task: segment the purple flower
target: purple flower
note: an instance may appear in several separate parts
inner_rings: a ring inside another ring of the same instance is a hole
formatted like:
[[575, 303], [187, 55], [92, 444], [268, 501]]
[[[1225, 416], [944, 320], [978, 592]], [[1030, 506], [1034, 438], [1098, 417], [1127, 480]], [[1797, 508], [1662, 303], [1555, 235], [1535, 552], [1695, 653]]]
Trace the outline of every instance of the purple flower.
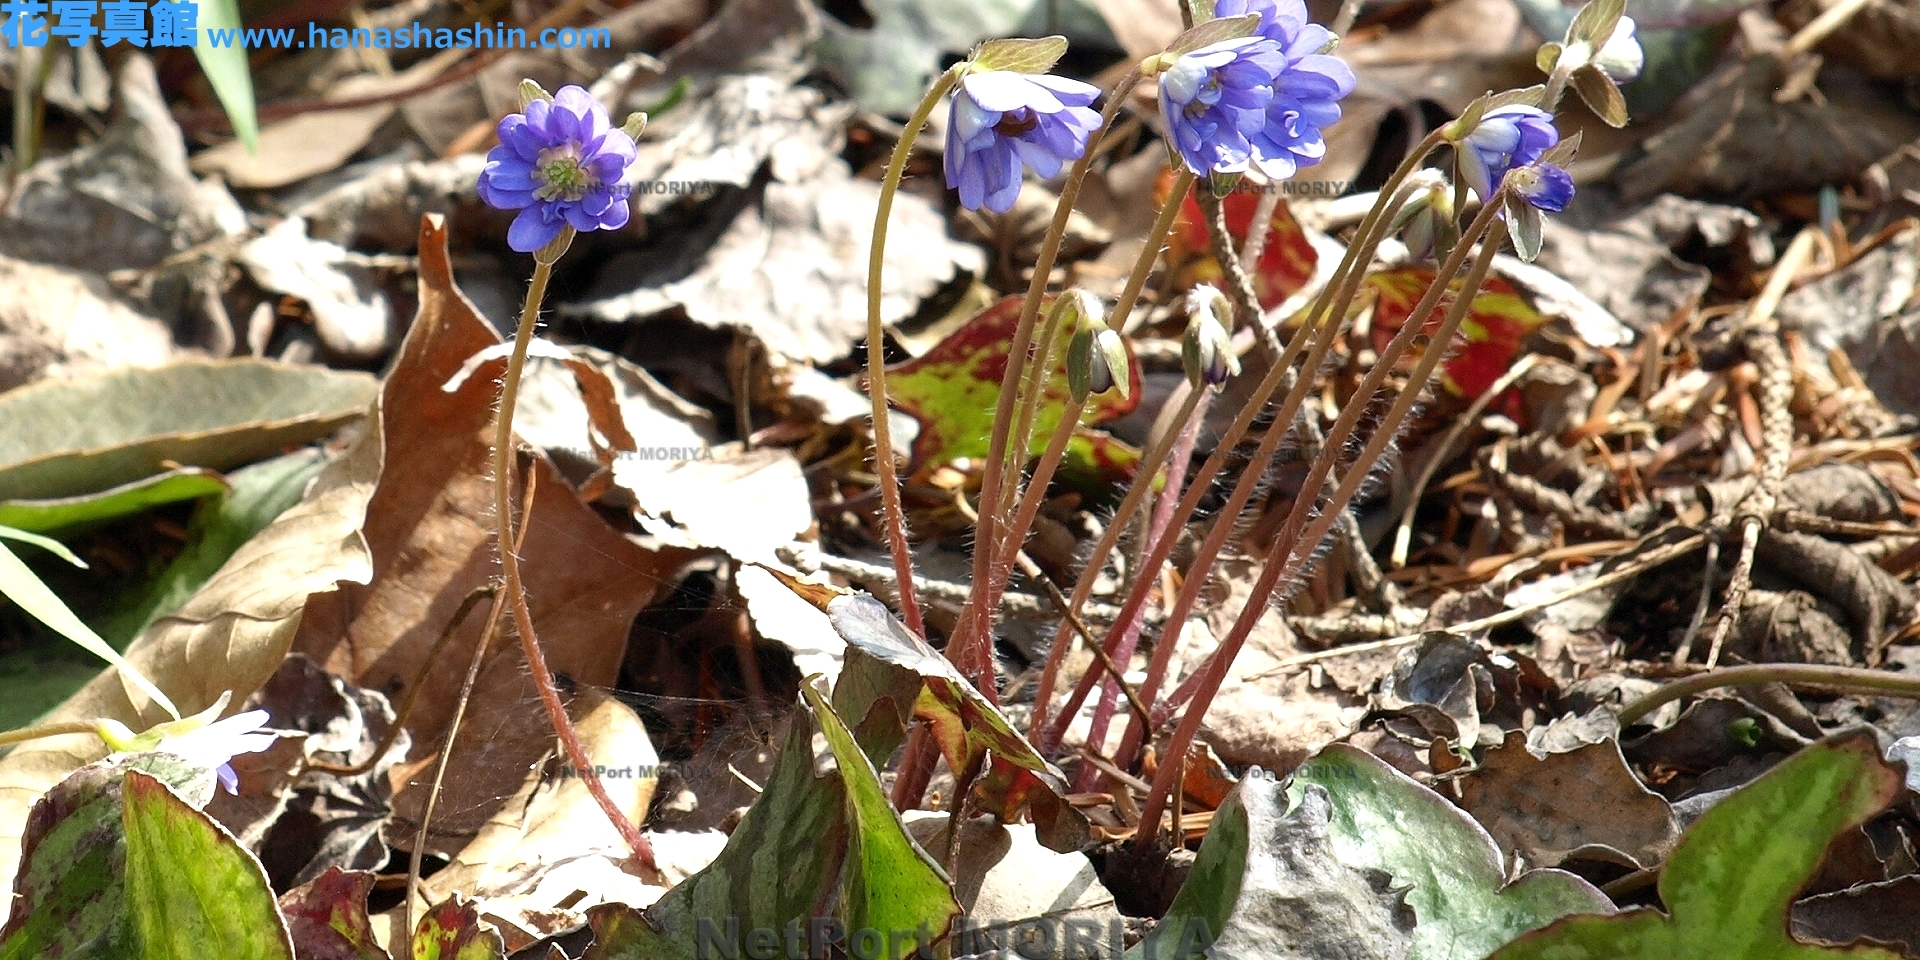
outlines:
[[567, 225], [580, 232], [623, 228], [630, 216], [626, 193], [619, 183], [635, 156], [635, 144], [627, 132], [610, 126], [607, 111], [582, 87], [571, 85], [561, 88], [551, 101], [534, 98], [521, 113], [506, 116], [497, 127], [500, 144], [489, 153], [477, 187], [483, 201], [500, 210], [519, 210], [508, 231], [508, 244], [516, 251], [532, 254], [556, 239]]
[[1484, 201], [1490, 197], [1510, 169], [1534, 163], [1561, 139], [1550, 114], [1534, 106], [1511, 105], [1488, 110], [1477, 125], [1457, 147], [1461, 174]]
[[1539, 162], [1515, 169], [1508, 174], [1510, 191], [1534, 207], [1549, 212], [1561, 212], [1570, 201], [1575, 191], [1573, 180], [1563, 169], [1551, 163]]
[[[1267, 109], [1274, 99], [1274, 80], [1286, 67], [1286, 55], [1277, 43], [1264, 38], [1252, 37], [1217, 42], [1178, 57], [1160, 76], [1160, 104], [1164, 120], [1177, 151], [1195, 175], [1238, 174], [1285, 150], [1266, 138]], [[1288, 164], [1282, 176], [1292, 174], [1292, 164]]]
[[962, 207], [1004, 213], [1011, 209], [1021, 188], [1023, 165], [1045, 179], [1058, 175], [1063, 164], [1080, 158], [1101, 122], [1100, 114], [1089, 106], [1099, 97], [1099, 89], [1083, 82], [1054, 76], [1003, 71], [980, 71], [963, 76], [953, 98], [944, 158], [947, 186], [958, 190]]
[[1313, 165], [1325, 156], [1326, 148], [1322, 131], [1342, 116], [1338, 101], [1352, 92], [1357, 82], [1353, 71], [1339, 58], [1322, 53], [1334, 45], [1336, 37], [1324, 26], [1309, 22], [1304, 0], [1218, 0], [1215, 14], [1221, 18], [1253, 13], [1261, 15], [1257, 35], [1278, 44], [1285, 56], [1285, 66], [1273, 77], [1273, 97], [1266, 110], [1267, 124], [1261, 144], [1262, 172], [1274, 178], [1290, 177], [1297, 167]]

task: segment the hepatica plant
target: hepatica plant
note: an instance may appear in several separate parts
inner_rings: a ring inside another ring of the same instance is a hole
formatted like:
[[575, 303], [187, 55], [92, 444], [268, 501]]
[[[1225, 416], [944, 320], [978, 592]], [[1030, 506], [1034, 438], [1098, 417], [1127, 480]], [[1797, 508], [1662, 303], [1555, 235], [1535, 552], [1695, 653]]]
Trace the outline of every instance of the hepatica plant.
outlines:
[[[1127, 381], [1120, 339], [1182, 203], [1198, 181], [1222, 197], [1246, 177], [1271, 187], [1322, 161], [1327, 134], [1357, 82], [1329, 28], [1310, 21], [1303, 0], [1218, 0], [1188, 12], [1201, 20], [1106, 91], [1051, 73], [1068, 46], [1063, 38], [991, 41], [937, 78], [905, 126], [882, 182], [868, 264], [868, 370], [879, 499], [906, 627], [924, 635], [887, 413], [881, 289], [889, 212], [920, 130], [942, 103], [949, 106], [943, 172], [961, 207], [999, 214], [1012, 210], [1028, 174], [1057, 181], [1058, 203], [1029, 282], [1000, 383], [989, 452], [980, 466], [971, 594], [947, 640], [947, 657], [991, 700], [998, 694], [991, 649], [997, 606], [1072, 424], [1059, 426], [1028, 474], [1036, 411], [1044, 385], [1062, 365], [1078, 397]], [[1183, 529], [1256, 422], [1296, 423], [1322, 363], [1342, 336], [1379, 244], [1389, 232], [1403, 231], [1441, 263], [1412, 316], [1445, 315], [1437, 328], [1406, 323], [1378, 357], [1325, 436], [1301, 489], [1327, 492], [1297, 499], [1234, 626], [1196, 675], [1174, 692], [1161, 690], [1176, 638], [1159, 638], [1116, 764], [1132, 768], [1143, 745], [1175, 725], [1161, 756], [1183, 756], [1233, 659], [1267, 605], [1299, 588], [1335, 524], [1394, 439], [1443, 358], [1496, 254], [1510, 236], [1523, 258], [1538, 252], [1542, 213], [1564, 209], [1575, 186], [1564, 168], [1578, 144], [1561, 140], [1553, 111], [1569, 86], [1609, 122], [1625, 122], [1617, 85], [1637, 72], [1638, 51], [1622, 0], [1596, 0], [1577, 16], [1563, 41], [1543, 46], [1539, 59], [1547, 84], [1485, 96], [1417, 146], [1383, 186], [1330, 279], [1299, 317], [1265, 317], [1249, 292], [1202, 290], [1188, 300], [1187, 382], [1179, 411], [1154, 438], [1116, 516], [1139, 516], [1162, 476], [1180, 478], [1171, 440], [1240, 369], [1235, 351], [1262, 342], [1274, 356], [1206, 462], [1162, 496], [1138, 570], [1161, 570]], [[1174, 181], [1119, 298], [1096, 326], [1100, 309], [1085, 290], [1050, 291], [1067, 218], [1105, 133], [1141, 83], [1151, 82]], [[1038, 685], [1030, 737], [1043, 753], [1051, 752], [1105, 671], [1088, 671], [1052, 718], [1056, 676], [1081, 623], [1074, 615], [1103, 571], [1097, 560], [1082, 570]], [[1126, 670], [1157, 575], [1136, 575], [1105, 637], [1086, 636]], [[1189, 562], [1166, 622], [1184, 623], [1236, 523], [1216, 523]], [[934, 765], [932, 738], [916, 731], [895, 784], [894, 802], [903, 808], [918, 804]], [[1142, 824], [1159, 824], [1181, 764], [1165, 763], [1142, 810]], [[1249, 505], [1262, 471], [1243, 470], [1220, 512], [1231, 520]], [[1088, 740], [1100, 743], [1118, 689], [1107, 680]], [[1267, 462], [1291, 430], [1269, 429], [1248, 462]], [[1125, 522], [1114, 520], [1089, 556], [1111, 557]], [[1222, 221], [1210, 232], [1222, 263], [1238, 258]], [[1068, 323], [1077, 331], [1064, 358], [1051, 351]], [[1452, 148], [1452, 186], [1433, 155]], [[1142, 828], [1137, 843], [1153, 843], [1160, 831]]]

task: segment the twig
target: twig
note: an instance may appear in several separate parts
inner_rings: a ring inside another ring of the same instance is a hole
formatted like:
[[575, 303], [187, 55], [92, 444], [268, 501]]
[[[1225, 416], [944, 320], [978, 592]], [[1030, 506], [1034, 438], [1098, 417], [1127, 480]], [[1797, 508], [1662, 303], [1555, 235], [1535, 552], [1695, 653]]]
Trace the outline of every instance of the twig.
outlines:
[[1792, 394], [1792, 369], [1779, 342], [1773, 315], [1793, 280], [1811, 257], [1821, 231], [1811, 226], [1802, 230], [1784, 253], [1752, 307], [1744, 326], [1744, 347], [1758, 368], [1763, 445], [1760, 480], [1736, 510], [1736, 523], [1741, 527], [1741, 550], [1731, 575], [1706, 662], [1709, 668], [1716, 666], [1751, 583], [1753, 565], [1762, 530], [1770, 523], [1777, 507], [1790, 461], [1794, 425], [1790, 405]]
[[1720, 541], [1716, 538], [1709, 538], [1706, 547], [1706, 558], [1703, 566], [1701, 587], [1695, 611], [1674, 655], [1674, 663], [1683, 665], [1689, 659], [1691, 650], [1711, 606], [1720, 554]]
[[1618, 715], [1619, 726], [1624, 729], [1666, 703], [1710, 689], [1780, 683], [1790, 686], [1813, 686], [1842, 689], [1851, 692], [1889, 695], [1920, 700], [1920, 677], [1882, 670], [1814, 664], [1752, 664], [1718, 668], [1667, 684], [1624, 705]]
[[[891, 568], [829, 554], [806, 554], [790, 546], [775, 551], [780, 559], [804, 571], [821, 570], [847, 577], [858, 583], [893, 585], [897, 582]], [[1048, 600], [1025, 593], [1009, 591], [1002, 596], [1002, 606], [1008, 613], [1028, 619], [1052, 619], [1058, 612]], [[916, 574], [915, 583], [918, 590], [928, 598], [955, 608], [969, 599], [971, 588], [966, 585], [933, 579]], [[1101, 623], [1111, 622], [1119, 612], [1119, 608], [1104, 603], [1090, 602], [1082, 605], [1081, 612], [1085, 619]]]

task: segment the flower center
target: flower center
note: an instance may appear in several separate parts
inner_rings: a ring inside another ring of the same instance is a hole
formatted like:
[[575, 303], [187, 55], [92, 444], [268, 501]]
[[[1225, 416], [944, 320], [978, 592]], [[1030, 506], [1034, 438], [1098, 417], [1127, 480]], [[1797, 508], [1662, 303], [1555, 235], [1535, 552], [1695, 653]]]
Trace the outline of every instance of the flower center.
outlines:
[[994, 128], [996, 132], [1007, 137], [1016, 137], [1036, 129], [1039, 125], [1038, 114], [1030, 108], [1020, 108], [1022, 109], [1006, 112]]
[[542, 151], [532, 171], [537, 184], [533, 192], [535, 197], [541, 201], [562, 200], [571, 202], [580, 200], [592, 187], [597, 186], [597, 179], [580, 164], [578, 145], [567, 144]]

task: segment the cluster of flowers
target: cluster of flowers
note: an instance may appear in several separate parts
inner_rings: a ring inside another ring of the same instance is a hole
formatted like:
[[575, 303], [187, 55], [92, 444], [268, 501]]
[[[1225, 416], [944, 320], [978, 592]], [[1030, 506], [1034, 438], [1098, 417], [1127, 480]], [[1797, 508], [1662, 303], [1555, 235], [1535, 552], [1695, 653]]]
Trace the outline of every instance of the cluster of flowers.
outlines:
[[[1257, 18], [1252, 33], [1150, 58], [1141, 70], [1158, 78], [1159, 102], [1168, 142], [1195, 176], [1223, 183], [1251, 171], [1277, 183], [1326, 155], [1325, 129], [1341, 117], [1339, 102], [1356, 87], [1352, 69], [1331, 53], [1338, 41], [1326, 27], [1310, 22], [1303, 0], [1219, 0], [1214, 10], [1220, 18]], [[505, 117], [478, 184], [481, 198], [496, 209], [518, 211], [507, 236], [512, 248], [529, 253], [549, 246], [566, 231], [617, 230], [628, 221], [627, 191], [617, 188], [635, 157], [636, 126], [612, 127], [606, 109], [576, 85], [550, 96], [531, 86], [522, 112]], [[1102, 91], [1079, 80], [970, 63], [957, 67], [944, 158], [945, 179], [963, 207], [1004, 213], [1012, 208], [1028, 170], [1049, 179], [1083, 155], [1103, 122], [1094, 106]], [[1510, 190], [1538, 209], [1558, 212], [1572, 196], [1572, 179], [1541, 157], [1561, 139], [1550, 113], [1535, 105], [1513, 104], [1486, 111], [1455, 143], [1458, 175], [1483, 198], [1491, 198], [1511, 171], [1521, 170]], [[1631, 20], [1622, 19], [1606, 49], [1584, 61], [1621, 82], [1640, 68]]]

